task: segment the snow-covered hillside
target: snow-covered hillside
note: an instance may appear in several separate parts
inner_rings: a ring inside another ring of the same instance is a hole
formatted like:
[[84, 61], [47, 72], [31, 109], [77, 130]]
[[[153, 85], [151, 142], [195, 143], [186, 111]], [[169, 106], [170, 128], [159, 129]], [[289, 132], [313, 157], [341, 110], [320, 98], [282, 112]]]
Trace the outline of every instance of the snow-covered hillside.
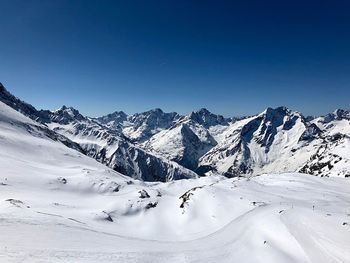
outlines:
[[53, 136], [53, 132], [0, 102], [0, 262], [231, 262], [321, 262], [350, 262], [350, 181], [343, 178], [323, 178], [294, 173], [277, 175], [273, 174], [247, 178], [239, 177], [228, 179], [220, 175], [162, 183], [158, 182], [149, 183], [131, 179], [118, 173], [80, 152], [67, 146]]

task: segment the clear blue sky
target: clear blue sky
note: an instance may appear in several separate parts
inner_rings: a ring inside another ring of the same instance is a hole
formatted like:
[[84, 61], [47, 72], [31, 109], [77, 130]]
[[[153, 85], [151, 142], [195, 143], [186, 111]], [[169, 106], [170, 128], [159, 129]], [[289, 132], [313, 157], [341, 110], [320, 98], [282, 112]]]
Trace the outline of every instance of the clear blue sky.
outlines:
[[55, 109], [63, 104], [74, 106], [86, 115], [95, 116], [118, 110], [134, 113], [158, 107], [164, 110], [184, 113], [203, 107], [226, 116], [254, 114], [267, 107], [284, 105], [307, 114], [323, 114], [338, 108], [350, 108], [350, 0], [312, 1], [269, 1], [171, 0], [76, 1], [70, 0], [35, 1], [0, 0], [0, 81], [14, 94], [40, 108]]

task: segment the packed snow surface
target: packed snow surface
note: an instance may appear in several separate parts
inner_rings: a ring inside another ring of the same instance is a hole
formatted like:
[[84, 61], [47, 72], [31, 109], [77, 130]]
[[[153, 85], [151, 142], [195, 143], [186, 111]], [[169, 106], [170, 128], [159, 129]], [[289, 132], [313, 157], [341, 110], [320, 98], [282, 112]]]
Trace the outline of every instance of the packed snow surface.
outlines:
[[110, 169], [94, 160], [47, 137], [40, 125], [0, 102], [0, 262], [231, 262], [350, 262], [350, 181], [345, 178], [323, 178], [296, 173], [280, 174], [265, 174], [257, 177], [228, 179], [221, 176], [213, 176], [163, 183], [147, 183], [130, 179]]

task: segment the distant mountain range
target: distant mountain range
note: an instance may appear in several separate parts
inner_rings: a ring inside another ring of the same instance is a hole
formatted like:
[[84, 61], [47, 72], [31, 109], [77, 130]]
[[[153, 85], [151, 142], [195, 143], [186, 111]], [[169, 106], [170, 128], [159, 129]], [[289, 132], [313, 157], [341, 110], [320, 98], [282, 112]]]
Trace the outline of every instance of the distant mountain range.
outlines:
[[74, 108], [64, 106], [56, 111], [40, 110], [14, 96], [0, 83], [0, 101], [45, 126], [50, 134], [67, 146], [75, 149], [124, 174], [133, 178], [148, 181], [167, 181], [190, 178], [213, 174], [220, 174], [227, 177], [259, 175], [265, 173], [298, 172], [321, 176], [333, 176], [350, 177], [350, 110], [338, 110], [325, 116], [315, 117], [304, 117], [301, 113], [287, 109], [286, 107], [268, 108], [261, 113], [253, 116], [240, 118], [227, 118], [212, 113], [204, 108], [184, 116], [177, 113], [164, 113], [160, 108], [131, 115], [118, 111], [95, 119], [82, 115]]

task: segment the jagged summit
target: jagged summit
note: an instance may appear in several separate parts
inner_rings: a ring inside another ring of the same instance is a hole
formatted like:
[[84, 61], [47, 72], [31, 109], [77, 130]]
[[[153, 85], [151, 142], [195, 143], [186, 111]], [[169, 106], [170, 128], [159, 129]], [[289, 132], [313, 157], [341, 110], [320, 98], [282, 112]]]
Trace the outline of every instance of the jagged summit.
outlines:
[[208, 115], [212, 113], [207, 109], [203, 107], [204, 108], [200, 108], [199, 110], [191, 112], [193, 113], [197, 113], [201, 115]]
[[164, 112], [162, 109], [158, 108], [153, 108], [155, 109], [151, 109], [149, 110], [144, 112], [145, 114], [150, 113], [151, 114], [152, 113], [159, 114], [163, 114]]
[[128, 115], [123, 111], [113, 111], [115, 112], [99, 117], [97, 117], [102, 119], [117, 118], [122, 117], [124, 120], [124, 118], [126, 119]]
[[123, 128], [122, 127], [123, 122], [127, 121], [128, 116], [125, 112], [121, 111], [115, 111], [115, 112], [105, 115], [101, 117], [96, 118], [97, 121], [105, 125], [110, 128], [119, 130]]
[[160, 108], [156, 108], [145, 112], [138, 113], [128, 116], [127, 120], [130, 124], [127, 128], [123, 130], [124, 134], [132, 140], [138, 142], [142, 142], [148, 139], [156, 133], [164, 129], [168, 129], [178, 121], [182, 117], [178, 113], [174, 112], [166, 113], [159, 109]]
[[49, 113], [51, 121], [53, 121], [62, 124], [67, 124], [72, 121], [77, 120], [84, 120], [85, 118], [84, 116], [80, 114], [80, 112], [76, 109], [72, 107], [68, 107], [64, 105], [61, 108], [53, 112]]
[[55, 111], [65, 111], [70, 109], [71, 110], [75, 110], [74, 107], [70, 106], [63, 105], [57, 110]]
[[324, 116], [317, 118], [317, 121], [323, 123], [327, 123], [331, 122], [335, 120], [350, 120], [350, 110], [338, 109], [337, 109], [331, 113], [328, 114]]
[[59, 109], [54, 112], [58, 112], [62, 111], [61, 112], [65, 111], [66, 112], [70, 112], [74, 114], [75, 115], [76, 115], [80, 114], [78, 110], [71, 106], [68, 106], [64, 105]]
[[212, 113], [208, 110], [206, 108], [202, 108], [197, 111], [194, 111], [189, 114], [188, 118], [193, 121], [207, 128], [217, 125], [227, 125], [231, 120], [232, 119], [226, 118], [225, 118], [221, 115], [217, 115]]
[[270, 107], [266, 108], [261, 114], [264, 114], [269, 116], [274, 115], [286, 115], [290, 113], [291, 111], [291, 110], [284, 106], [280, 106], [275, 108]]
[[336, 109], [333, 113], [336, 118], [339, 119], [346, 119], [350, 120], [350, 110], [338, 109]]

